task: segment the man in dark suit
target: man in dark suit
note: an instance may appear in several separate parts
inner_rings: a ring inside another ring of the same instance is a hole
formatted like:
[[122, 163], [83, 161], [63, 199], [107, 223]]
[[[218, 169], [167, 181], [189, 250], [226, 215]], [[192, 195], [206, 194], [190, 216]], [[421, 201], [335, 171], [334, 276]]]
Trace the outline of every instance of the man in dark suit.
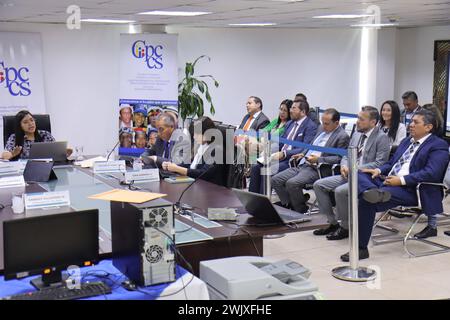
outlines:
[[269, 118], [262, 112], [263, 106], [262, 100], [259, 98], [251, 95], [248, 99], [246, 106], [248, 113], [244, 117], [239, 127], [240, 130], [246, 131], [253, 130], [257, 131], [267, 126], [270, 122]]
[[[309, 144], [313, 139], [317, 131], [317, 126], [307, 115], [310, 107], [306, 101], [294, 101], [290, 111], [291, 120], [286, 125], [286, 129], [281, 138]], [[289, 162], [292, 155], [300, 153], [303, 148], [296, 148], [286, 144], [280, 143], [278, 147], [279, 151], [274, 153], [270, 156], [271, 162], [270, 171], [272, 175], [285, 170], [289, 167]], [[249, 191], [257, 193], [264, 193], [262, 181], [262, 176], [261, 171], [262, 165], [258, 163], [252, 166], [250, 180]]]
[[[322, 153], [317, 151], [305, 149], [302, 152], [291, 157], [291, 162], [294, 160], [299, 161], [298, 165], [292, 167], [273, 176], [271, 182], [280, 199], [281, 205], [287, 207], [291, 206], [296, 211], [300, 213], [305, 213], [308, 209], [306, 203], [308, 199], [303, 195], [303, 189], [306, 184], [310, 184], [319, 179], [317, 165], [322, 163], [335, 164], [341, 162], [341, 156], [333, 154]], [[345, 131], [340, 125], [340, 113], [335, 109], [331, 108], [326, 110], [322, 116], [322, 124], [313, 140], [312, 145], [316, 146], [334, 148], [341, 148], [345, 149], [348, 147], [349, 137]]]
[[[344, 156], [341, 161], [341, 175], [336, 175], [324, 178], [316, 181], [313, 186], [320, 212], [326, 215], [330, 224], [328, 227], [315, 230], [314, 235], [322, 236], [325, 235], [327, 239], [333, 241], [348, 238], [349, 234], [349, 223], [348, 200], [349, 188], [347, 179], [348, 175], [349, 167], [347, 156]], [[382, 165], [388, 160], [390, 151], [389, 138], [377, 125], [379, 117], [378, 109], [372, 106], [364, 106], [358, 115], [357, 125], [357, 130], [352, 135], [349, 145], [358, 148], [358, 168], [376, 168]], [[336, 201], [335, 214], [333, 210], [332, 199], [333, 191]]]
[[[433, 134], [433, 129], [436, 124], [436, 116], [428, 110], [419, 110], [413, 117], [410, 126], [411, 138], [405, 138], [400, 144], [392, 158], [380, 168], [363, 170], [358, 177], [358, 183], [359, 203], [358, 207], [359, 219], [359, 256], [361, 260], [370, 257], [367, 248], [371, 235], [376, 213], [398, 206], [416, 206], [418, 202], [416, 191], [416, 186], [422, 182], [439, 183], [443, 181], [445, 173], [449, 160], [449, 148], [447, 143]], [[435, 215], [443, 212], [442, 200], [443, 196], [441, 188], [437, 186], [424, 185], [421, 189], [421, 204], [424, 212], [428, 217], [428, 225], [414, 237], [425, 238], [437, 235], [436, 219]], [[348, 253], [341, 256], [342, 261], [349, 261]]]
[[401, 113], [401, 117], [400, 121], [405, 124], [407, 131], [407, 135], [409, 135], [409, 125], [415, 113], [421, 110], [422, 108], [418, 103], [418, 98], [417, 94], [413, 91], [406, 91], [402, 96], [402, 97], [404, 108]]

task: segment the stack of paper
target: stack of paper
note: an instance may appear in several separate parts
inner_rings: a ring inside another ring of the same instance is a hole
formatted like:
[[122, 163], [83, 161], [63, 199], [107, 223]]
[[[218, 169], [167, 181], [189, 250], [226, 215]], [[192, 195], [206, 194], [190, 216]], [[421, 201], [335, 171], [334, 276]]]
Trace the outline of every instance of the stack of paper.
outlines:
[[155, 193], [137, 191], [133, 191], [120, 189], [115, 189], [87, 197], [91, 199], [101, 200], [121, 202], [134, 203], [142, 203], [160, 198], [168, 195], [165, 194]]

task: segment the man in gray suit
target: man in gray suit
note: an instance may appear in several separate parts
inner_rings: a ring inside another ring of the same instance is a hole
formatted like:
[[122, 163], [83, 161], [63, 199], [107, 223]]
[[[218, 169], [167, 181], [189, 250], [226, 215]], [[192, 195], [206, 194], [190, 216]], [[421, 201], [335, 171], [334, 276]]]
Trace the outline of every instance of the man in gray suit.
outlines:
[[158, 137], [154, 146], [141, 155], [145, 163], [154, 166], [161, 168], [162, 163], [168, 161], [177, 164], [186, 163], [190, 163], [191, 157], [191, 142], [189, 137], [183, 133], [182, 129], [177, 129], [175, 120], [170, 114], [163, 113], [158, 116], [156, 123], [156, 126], [158, 130]]
[[[349, 189], [347, 181], [348, 177], [349, 167], [347, 156], [344, 156], [341, 161], [341, 175], [324, 178], [316, 181], [313, 186], [318, 202], [320, 212], [326, 214], [330, 224], [327, 228], [319, 229], [314, 231], [314, 235], [327, 235], [327, 240], [340, 240], [348, 237], [348, 197]], [[357, 130], [352, 136], [350, 140], [350, 147], [357, 147], [358, 151], [358, 169], [368, 168], [370, 169], [379, 167], [388, 160], [390, 151], [389, 138], [376, 125], [379, 118], [379, 113], [377, 109], [371, 106], [364, 106], [358, 115], [357, 126]], [[333, 190], [334, 191], [336, 203], [336, 217], [333, 213], [331, 198]], [[337, 220], [341, 221], [340, 225]]]
[[[282, 206], [287, 207], [291, 206], [294, 210], [300, 213], [305, 213], [308, 209], [306, 203], [308, 199], [303, 195], [303, 189], [306, 184], [310, 184], [319, 179], [317, 165], [322, 163], [335, 164], [341, 162], [341, 156], [319, 152], [313, 150], [304, 149], [300, 153], [293, 155], [291, 159], [295, 161], [299, 161], [298, 165], [292, 167], [273, 176], [271, 180], [271, 183], [278, 195]], [[320, 127], [317, 134], [312, 141], [312, 145], [321, 147], [340, 148], [347, 149], [349, 142], [349, 137], [345, 131], [340, 125], [340, 114], [336, 109], [330, 108], [325, 111], [322, 117], [322, 127]]]
[[246, 105], [247, 113], [244, 117], [239, 127], [241, 129], [244, 131], [253, 130], [257, 131], [267, 126], [270, 122], [269, 118], [262, 112], [263, 106], [262, 100], [260, 98], [253, 96], [249, 97]]

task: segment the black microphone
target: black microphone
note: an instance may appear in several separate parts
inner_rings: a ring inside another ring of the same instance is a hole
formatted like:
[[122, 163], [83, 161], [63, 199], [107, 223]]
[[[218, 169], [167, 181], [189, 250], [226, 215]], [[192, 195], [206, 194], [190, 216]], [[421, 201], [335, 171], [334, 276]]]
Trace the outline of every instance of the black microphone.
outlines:
[[213, 168], [215, 167], [215, 164], [212, 164], [211, 166], [197, 177], [194, 182], [193, 182], [183, 190], [183, 191], [180, 195], [178, 201], [173, 205], [175, 206], [179, 209], [178, 210], [184, 211], [185, 210], [192, 210], [193, 208], [192, 206], [185, 204], [181, 203], [181, 200], [185, 192], [193, 185], [203, 176], [207, 173]]
[[105, 161], [109, 161], [109, 158], [110, 156], [119, 144], [120, 143], [120, 139], [115, 145], [112, 150], [111, 150], [107, 156], [107, 160]]

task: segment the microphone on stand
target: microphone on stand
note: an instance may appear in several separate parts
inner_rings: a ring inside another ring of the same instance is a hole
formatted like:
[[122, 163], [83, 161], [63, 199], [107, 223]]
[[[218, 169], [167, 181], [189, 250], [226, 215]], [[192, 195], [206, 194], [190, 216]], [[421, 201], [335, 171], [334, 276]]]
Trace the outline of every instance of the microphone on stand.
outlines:
[[120, 142], [120, 139], [115, 145], [112, 150], [111, 150], [107, 156], [107, 161], [109, 161], [109, 158], [114, 151], [116, 149]]

